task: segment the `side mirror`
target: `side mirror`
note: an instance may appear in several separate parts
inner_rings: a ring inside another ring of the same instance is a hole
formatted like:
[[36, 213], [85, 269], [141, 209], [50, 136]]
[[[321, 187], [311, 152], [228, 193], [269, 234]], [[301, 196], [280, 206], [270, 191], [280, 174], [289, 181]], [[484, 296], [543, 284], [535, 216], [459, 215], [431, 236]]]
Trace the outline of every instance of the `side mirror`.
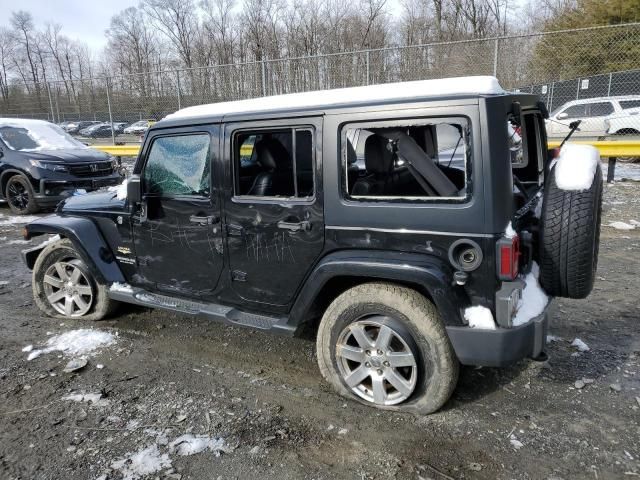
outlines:
[[130, 205], [134, 205], [142, 201], [141, 180], [138, 175], [132, 175], [127, 181], [127, 199]]
[[568, 114], [565, 112], [561, 112], [563, 113], [559, 113], [556, 118], [559, 120], [565, 119], [568, 118]]

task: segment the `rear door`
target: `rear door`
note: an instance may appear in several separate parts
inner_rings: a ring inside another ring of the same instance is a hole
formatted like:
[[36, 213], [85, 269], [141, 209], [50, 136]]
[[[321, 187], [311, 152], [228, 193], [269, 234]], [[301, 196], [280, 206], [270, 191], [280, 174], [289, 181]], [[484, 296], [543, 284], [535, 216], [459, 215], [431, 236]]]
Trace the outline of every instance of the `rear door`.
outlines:
[[189, 129], [163, 130], [152, 133], [144, 153], [144, 163], [139, 173], [142, 179], [143, 198], [142, 207], [133, 220], [134, 241], [139, 273], [133, 280], [147, 289], [197, 298], [212, 298], [223, 268], [221, 220], [218, 181], [212, 173], [212, 164], [218, 144], [218, 126], [208, 126]]
[[321, 118], [307, 118], [294, 121], [247, 122], [226, 124], [224, 156], [228, 171], [226, 176], [225, 215], [227, 243], [233, 291], [245, 300], [275, 306], [285, 306], [291, 302], [298, 288], [321, 253], [324, 243], [324, 227], [321, 176]]
[[592, 136], [594, 137], [606, 135], [605, 121], [606, 117], [615, 111], [613, 104], [609, 101], [604, 101], [587, 104], [587, 109], [586, 116], [580, 126], [580, 132], [578, 132], [580, 136]]

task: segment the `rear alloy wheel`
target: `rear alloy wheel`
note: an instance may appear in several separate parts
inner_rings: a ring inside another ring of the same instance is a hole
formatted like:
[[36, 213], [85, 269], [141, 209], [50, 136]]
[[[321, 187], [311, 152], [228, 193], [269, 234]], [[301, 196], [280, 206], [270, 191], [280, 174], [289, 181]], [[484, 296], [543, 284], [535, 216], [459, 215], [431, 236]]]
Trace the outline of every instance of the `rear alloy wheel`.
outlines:
[[28, 179], [21, 175], [15, 175], [8, 180], [5, 190], [5, 197], [12, 212], [16, 214], [21, 215], [36, 213], [39, 209], [35, 201], [33, 189]]
[[88, 320], [100, 320], [111, 314], [115, 310], [117, 303], [109, 298], [107, 286], [93, 276], [89, 268], [78, 253], [69, 239], [62, 239], [46, 246], [37, 258], [33, 270], [33, 280], [32, 284], [34, 299], [37, 305], [46, 315], [56, 318], [80, 318]]
[[336, 298], [326, 310], [317, 332], [317, 354], [319, 367], [323, 376], [341, 395], [378, 408], [423, 414], [435, 412], [448, 400], [457, 383], [459, 364], [443, 324], [435, 307], [429, 300], [416, 291], [406, 287], [387, 283], [367, 283], [351, 288]]

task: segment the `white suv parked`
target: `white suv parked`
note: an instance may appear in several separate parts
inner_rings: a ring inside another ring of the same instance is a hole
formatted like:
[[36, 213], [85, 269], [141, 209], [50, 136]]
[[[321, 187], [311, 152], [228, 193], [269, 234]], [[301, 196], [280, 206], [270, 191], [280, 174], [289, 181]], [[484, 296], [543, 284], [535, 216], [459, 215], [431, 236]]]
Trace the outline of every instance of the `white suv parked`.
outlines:
[[611, 114], [606, 118], [604, 124], [608, 135], [636, 135], [640, 134], [640, 108], [634, 108]]
[[564, 137], [570, 132], [569, 124], [576, 120], [582, 120], [579, 130], [575, 132], [573, 136], [583, 136], [594, 137], [603, 136], [608, 134], [605, 121], [610, 115], [620, 113], [626, 110], [640, 107], [640, 95], [635, 96], [603, 97], [576, 100], [569, 102], [552, 112], [547, 122], [547, 133], [549, 137]]

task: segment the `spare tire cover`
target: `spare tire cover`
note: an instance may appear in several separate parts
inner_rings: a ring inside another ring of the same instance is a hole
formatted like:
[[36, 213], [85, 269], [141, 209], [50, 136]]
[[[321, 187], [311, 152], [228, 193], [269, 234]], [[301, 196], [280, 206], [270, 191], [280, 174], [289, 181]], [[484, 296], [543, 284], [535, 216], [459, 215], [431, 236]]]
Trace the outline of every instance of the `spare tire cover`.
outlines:
[[556, 185], [555, 168], [551, 169], [545, 185], [541, 217], [540, 250], [540, 281], [546, 292], [552, 296], [580, 299], [589, 295], [594, 283], [597, 266], [600, 230], [603, 182], [601, 169], [598, 164], [590, 189], [570, 191], [561, 189]]

